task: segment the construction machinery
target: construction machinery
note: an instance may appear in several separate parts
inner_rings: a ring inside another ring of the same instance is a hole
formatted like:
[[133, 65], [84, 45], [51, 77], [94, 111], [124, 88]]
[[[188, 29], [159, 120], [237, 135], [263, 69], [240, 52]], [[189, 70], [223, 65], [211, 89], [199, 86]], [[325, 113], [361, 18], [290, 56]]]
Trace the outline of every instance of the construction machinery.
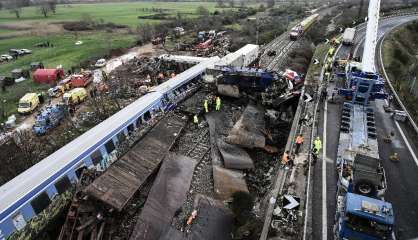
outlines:
[[370, 0], [365, 44], [361, 63], [355, 62], [350, 62], [346, 65], [345, 86], [337, 92], [349, 100], [343, 104], [336, 166], [338, 175], [336, 223], [335, 228], [335, 239], [393, 239], [393, 232], [395, 219], [392, 205], [384, 200], [384, 194], [387, 190], [385, 173], [380, 160], [377, 138], [376, 124], [374, 118], [374, 108], [370, 103], [376, 99], [383, 99], [388, 96], [384, 91], [384, 80], [375, 71], [375, 66], [374, 62], [380, 4], [380, 0]]
[[63, 105], [51, 105], [53, 106], [48, 106], [41, 110], [41, 112], [37, 115], [35, 119], [35, 123], [32, 128], [33, 132], [38, 136], [46, 134], [48, 130], [52, 129], [59, 125], [62, 120], [64, 119], [65, 115], [65, 109]]
[[73, 88], [84, 87], [85, 87], [91, 83], [93, 79], [91, 71], [82, 71], [81, 73], [77, 74], [73, 74], [70, 79], [71, 85]]

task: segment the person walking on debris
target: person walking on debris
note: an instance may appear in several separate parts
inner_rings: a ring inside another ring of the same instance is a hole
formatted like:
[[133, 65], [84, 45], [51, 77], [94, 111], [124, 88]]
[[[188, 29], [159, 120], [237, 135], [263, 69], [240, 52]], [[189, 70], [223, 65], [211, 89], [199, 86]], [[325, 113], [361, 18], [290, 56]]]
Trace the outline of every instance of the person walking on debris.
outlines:
[[296, 154], [298, 154], [301, 146], [303, 144], [304, 138], [303, 140], [303, 135], [301, 134], [297, 136], [295, 141], [296, 143], [295, 155]]
[[285, 152], [282, 157], [281, 163], [284, 165], [287, 165], [288, 164], [290, 160], [289, 152], [288, 150], [286, 151]]
[[204, 108], [206, 113], [210, 112], [209, 111], [208, 106], [208, 101], [206, 98], [204, 101]]
[[216, 99], [216, 111], [219, 111], [221, 107], [221, 100], [219, 96], [217, 96]]
[[322, 143], [319, 136], [314, 140], [314, 153], [317, 155], [319, 155], [319, 153], [322, 148]]

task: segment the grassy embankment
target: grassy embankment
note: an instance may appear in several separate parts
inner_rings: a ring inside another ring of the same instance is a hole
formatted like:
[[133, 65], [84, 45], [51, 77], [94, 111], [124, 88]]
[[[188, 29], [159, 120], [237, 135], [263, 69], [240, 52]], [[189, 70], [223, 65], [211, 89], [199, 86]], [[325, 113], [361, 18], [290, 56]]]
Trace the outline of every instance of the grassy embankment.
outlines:
[[[182, 17], [198, 17], [196, 10], [198, 6], [203, 6], [213, 13], [216, 3], [178, 2], [137, 2], [133, 3], [78, 4], [70, 5], [58, 5], [56, 13], [45, 18], [38, 13], [36, 7], [23, 8], [20, 19], [16, 19], [14, 15], [5, 10], [0, 11], [0, 40], [0, 54], [7, 53], [10, 48], [27, 48], [33, 50], [33, 54], [21, 57], [14, 61], [7, 63], [0, 64], [0, 75], [9, 76], [12, 69], [19, 68], [27, 68], [32, 61], [42, 61], [46, 67], [55, 67], [61, 64], [66, 70], [88, 59], [97, 58], [107, 54], [110, 49], [125, 48], [134, 45], [136, 36], [132, 31], [103, 31], [73, 32], [65, 31], [61, 26], [57, 27], [57, 23], [72, 21], [80, 21], [87, 18], [94, 21], [100, 21], [126, 25], [133, 30], [142, 24], [147, 23], [158, 24], [160, 20], [138, 19], [138, 16], [144, 16], [156, 14], [156, 12], [149, 9], [158, 8], [164, 9], [169, 16], [177, 16], [179, 12]], [[34, 84], [31, 79], [7, 88], [7, 92], [0, 92], [0, 108], [4, 108], [7, 115], [15, 113], [18, 99], [27, 92], [45, 91], [50, 86]], [[52, 48], [33, 48], [35, 43], [50, 41], [55, 46]], [[76, 47], [74, 43], [78, 40], [84, 41], [82, 45]], [[12, 38], [10, 34], [15, 34], [17, 32], [23, 33]]]
[[383, 60], [388, 77], [390, 78], [394, 87], [416, 122], [418, 122], [418, 82], [415, 83], [415, 88], [411, 89], [412, 80], [413, 76], [417, 77], [418, 71], [418, 21], [416, 21], [398, 29], [387, 36], [383, 46]]

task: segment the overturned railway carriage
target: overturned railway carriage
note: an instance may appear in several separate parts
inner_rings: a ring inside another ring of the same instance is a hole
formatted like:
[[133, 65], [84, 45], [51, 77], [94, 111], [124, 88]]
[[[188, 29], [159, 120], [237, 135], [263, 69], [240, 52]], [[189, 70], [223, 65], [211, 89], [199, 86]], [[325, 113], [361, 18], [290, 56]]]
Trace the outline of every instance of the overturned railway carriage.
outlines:
[[157, 112], [163, 112], [175, 107], [176, 99], [188, 89], [187, 85], [202, 76], [207, 68], [212, 66], [220, 58], [214, 57], [191, 68], [155, 88], [149, 93], [139, 99], [72, 141], [35, 165], [0, 187], [0, 240], [5, 239], [23, 229], [37, 216], [41, 215], [44, 211], [56, 197], [65, 192], [79, 179], [82, 169], [94, 167], [104, 170], [115, 158], [115, 149], [119, 142], [142, 124], [146, 124], [154, 117]]

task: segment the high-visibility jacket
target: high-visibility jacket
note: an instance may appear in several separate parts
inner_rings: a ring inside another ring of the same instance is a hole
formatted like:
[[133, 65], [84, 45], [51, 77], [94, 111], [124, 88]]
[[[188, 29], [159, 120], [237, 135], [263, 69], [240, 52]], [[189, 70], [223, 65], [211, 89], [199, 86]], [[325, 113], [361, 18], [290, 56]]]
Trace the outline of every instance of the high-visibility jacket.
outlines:
[[198, 124], [199, 120], [198, 121], [198, 116], [196, 115], [194, 115], [193, 122], [196, 124]]
[[208, 100], [205, 100], [204, 103], [204, 107], [206, 114], [209, 110], [208, 109]]
[[314, 142], [314, 146], [316, 150], [317, 148], [318, 153], [320, 151], [322, 147], [322, 143], [320, 139], [316, 139]]
[[298, 144], [302, 144], [304, 140], [302, 136], [297, 136], [296, 139], [296, 143]]
[[216, 110], [220, 110], [221, 105], [221, 101], [220, 97], [217, 97], [216, 100]]

